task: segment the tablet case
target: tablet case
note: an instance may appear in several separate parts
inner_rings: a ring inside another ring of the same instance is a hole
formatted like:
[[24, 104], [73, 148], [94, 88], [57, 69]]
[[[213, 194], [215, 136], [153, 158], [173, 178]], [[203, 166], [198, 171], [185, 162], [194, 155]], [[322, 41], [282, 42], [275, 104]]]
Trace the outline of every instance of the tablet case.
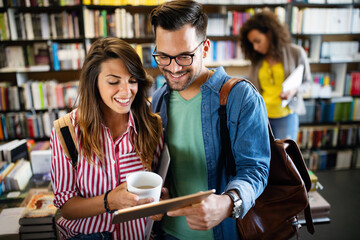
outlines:
[[150, 216], [168, 212], [168, 211], [173, 210], [184, 207], [201, 202], [204, 199], [215, 192], [215, 189], [206, 191], [202, 192], [202, 191], [197, 193], [165, 200], [158, 202], [140, 205], [132, 207], [119, 210], [115, 212], [112, 220], [112, 224], [120, 223], [131, 220]]

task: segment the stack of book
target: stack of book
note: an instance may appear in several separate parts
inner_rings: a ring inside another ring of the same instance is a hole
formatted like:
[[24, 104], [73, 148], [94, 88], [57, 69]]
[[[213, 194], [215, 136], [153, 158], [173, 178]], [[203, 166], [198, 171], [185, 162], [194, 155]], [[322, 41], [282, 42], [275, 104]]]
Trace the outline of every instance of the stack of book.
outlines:
[[57, 233], [55, 223], [55, 216], [57, 209], [53, 204], [54, 197], [53, 193], [44, 191], [42, 192], [37, 192], [31, 195], [30, 199], [19, 221], [20, 226], [19, 231], [21, 239], [57, 239]]
[[[310, 191], [309, 194], [309, 202], [312, 216], [314, 224], [315, 223], [323, 223], [330, 222], [330, 205], [328, 201], [323, 197], [322, 197], [318, 191]], [[301, 224], [305, 224], [305, 218], [303, 213], [300, 213], [298, 217]]]

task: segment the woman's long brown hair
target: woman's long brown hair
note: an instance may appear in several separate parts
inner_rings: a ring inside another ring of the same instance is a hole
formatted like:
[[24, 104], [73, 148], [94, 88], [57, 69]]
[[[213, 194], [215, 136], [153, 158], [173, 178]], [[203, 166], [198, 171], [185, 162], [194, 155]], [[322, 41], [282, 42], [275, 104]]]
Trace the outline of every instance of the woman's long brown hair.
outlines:
[[111, 37], [96, 40], [92, 45], [85, 59], [80, 77], [79, 90], [78, 118], [79, 132], [79, 136], [82, 147], [82, 153], [86, 158], [88, 162], [92, 162], [94, 154], [103, 162], [104, 155], [101, 142], [101, 124], [103, 121], [103, 114], [101, 108], [101, 104], [102, 100], [97, 85], [98, 77], [101, 70], [101, 64], [110, 59], [119, 59], [123, 62], [130, 74], [136, 78], [138, 82], [138, 91], [132, 104], [131, 108], [138, 134], [135, 137], [135, 148], [141, 159], [144, 164], [151, 163], [162, 132], [161, 122], [159, 117], [151, 112], [147, 95], [148, 90], [152, 85], [152, 78], [146, 72], [136, 51], [126, 42], [117, 38]]
[[281, 61], [282, 57], [282, 48], [286, 45], [291, 43], [290, 33], [289, 32], [286, 25], [281, 23], [278, 18], [274, 13], [269, 10], [264, 10], [258, 13], [257, 13], [244, 23], [240, 30], [240, 38], [241, 48], [244, 54], [246, 59], [250, 59], [251, 62], [256, 62], [262, 59], [263, 55], [255, 51], [252, 44], [248, 39], [249, 32], [253, 30], [257, 30], [264, 34], [268, 34], [270, 37], [269, 42], [270, 40], [269, 50], [268, 54], [277, 60]]

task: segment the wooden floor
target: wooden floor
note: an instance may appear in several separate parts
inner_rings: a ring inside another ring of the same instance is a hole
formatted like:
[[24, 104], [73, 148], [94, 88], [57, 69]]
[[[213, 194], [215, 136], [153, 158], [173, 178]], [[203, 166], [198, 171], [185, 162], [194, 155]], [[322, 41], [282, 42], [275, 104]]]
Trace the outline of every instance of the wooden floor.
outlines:
[[[355, 169], [353, 170], [333, 170], [319, 171], [315, 173], [323, 186], [323, 190], [319, 190], [319, 193], [331, 204], [330, 216], [331, 222], [327, 224], [315, 224], [315, 234], [313, 235], [308, 233], [304, 225], [300, 231], [300, 240], [354, 240], [360, 239], [360, 169]], [[295, 236], [292, 240], [296, 240]]]

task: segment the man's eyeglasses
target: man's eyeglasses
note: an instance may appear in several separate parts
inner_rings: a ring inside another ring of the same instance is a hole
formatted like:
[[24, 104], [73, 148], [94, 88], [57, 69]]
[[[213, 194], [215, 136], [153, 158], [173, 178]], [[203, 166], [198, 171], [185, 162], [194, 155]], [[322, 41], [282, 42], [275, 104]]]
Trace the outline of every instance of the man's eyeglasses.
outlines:
[[196, 52], [199, 48], [205, 41], [204, 39], [192, 52], [193, 53], [185, 54], [180, 54], [176, 56], [171, 56], [164, 54], [155, 54], [157, 48], [155, 46], [155, 48], [152, 55], [159, 66], [167, 66], [171, 64], [172, 59], [174, 59], [177, 64], [181, 66], [190, 66], [193, 62], [193, 58]]

